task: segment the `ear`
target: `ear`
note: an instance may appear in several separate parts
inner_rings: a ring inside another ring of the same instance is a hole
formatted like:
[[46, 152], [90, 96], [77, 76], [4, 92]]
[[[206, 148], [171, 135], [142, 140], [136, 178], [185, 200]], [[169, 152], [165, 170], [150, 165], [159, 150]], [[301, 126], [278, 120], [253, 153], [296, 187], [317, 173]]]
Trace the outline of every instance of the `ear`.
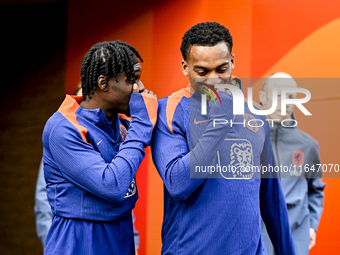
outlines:
[[181, 63], [182, 67], [182, 71], [185, 76], [188, 76], [189, 74], [189, 69], [188, 71], [189, 68], [187, 62], [184, 60], [183, 59]]
[[106, 79], [104, 75], [100, 75], [97, 79], [97, 87], [103, 91], [107, 91], [107, 88]]
[[231, 70], [234, 70], [235, 65], [235, 61], [234, 54], [231, 54]]
[[264, 104], [267, 100], [267, 96], [265, 91], [260, 91], [259, 94], [259, 98], [261, 103]]

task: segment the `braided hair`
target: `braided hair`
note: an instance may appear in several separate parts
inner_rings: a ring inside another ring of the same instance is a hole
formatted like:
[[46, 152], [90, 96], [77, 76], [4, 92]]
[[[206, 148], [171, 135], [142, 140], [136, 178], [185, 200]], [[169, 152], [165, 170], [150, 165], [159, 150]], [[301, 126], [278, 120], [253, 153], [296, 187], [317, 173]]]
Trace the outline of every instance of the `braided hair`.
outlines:
[[133, 66], [138, 61], [134, 55], [134, 54], [143, 62], [142, 58], [136, 49], [132, 46], [124, 42], [118, 41], [102, 42], [98, 43], [93, 46], [84, 57], [80, 73], [81, 77], [83, 100], [86, 100], [87, 95], [91, 99], [97, 86], [97, 78], [101, 75], [105, 75], [105, 85], [108, 86], [109, 78], [113, 76], [118, 83], [117, 74], [125, 72], [129, 83], [133, 84], [135, 81], [135, 72]]
[[191, 47], [194, 45], [203, 46], [214, 46], [221, 42], [225, 42], [231, 54], [232, 50], [233, 42], [232, 37], [228, 29], [222, 25], [216, 22], [206, 22], [197, 24], [192, 27], [186, 32], [182, 38], [182, 43], [180, 49], [184, 60], [186, 60], [189, 55]]

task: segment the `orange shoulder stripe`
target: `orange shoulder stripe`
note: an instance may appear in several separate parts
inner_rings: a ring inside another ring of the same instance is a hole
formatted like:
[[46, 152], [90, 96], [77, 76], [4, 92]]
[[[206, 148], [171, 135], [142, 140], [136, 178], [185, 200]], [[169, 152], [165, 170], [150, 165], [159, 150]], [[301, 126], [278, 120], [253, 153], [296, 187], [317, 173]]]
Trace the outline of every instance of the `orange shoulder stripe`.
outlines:
[[166, 109], [166, 117], [168, 126], [171, 132], [173, 133], [173, 126], [172, 128], [173, 117], [177, 106], [183, 97], [185, 97], [189, 98], [190, 96], [190, 85], [189, 85], [185, 88], [183, 88], [176, 92], [170, 95], [168, 98]]
[[157, 99], [155, 96], [144, 93], [141, 93], [142, 96], [147, 110], [148, 116], [153, 126], [154, 127], [156, 123], [157, 119], [157, 115], [158, 103]]
[[61, 105], [58, 110], [63, 116], [75, 126], [81, 135], [83, 140], [87, 142], [86, 136], [87, 132], [87, 130], [85, 127], [81, 126], [77, 120], [76, 112], [80, 106], [79, 107], [79, 102], [81, 102], [82, 98], [83, 97], [73, 97], [67, 94], [65, 99]]
[[[259, 110], [264, 110], [263, 106], [256, 101], [252, 100], [254, 101], [252, 101], [254, 106], [258, 107]], [[244, 98], [244, 102], [248, 103], [248, 99], [246, 98]], [[270, 119], [270, 117], [266, 115], [266, 117], [265, 115], [266, 119]]]
[[119, 113], [118, 116], [119, 114], [119, 119], [124, 119], [129, 121], [130, 123], [132, 121], [131, 117], [126, 116], [125, 114]]
[[253, 100], [253, 105], [259, 108], [259, 110], [264, 110], [263, 106], [257, 102]]
[[[253, 106], [257, 106], [256, 107], [260, 109], [258, 110], [264, 110], [263, 106], [256, 101], [252, 100]], [[244, 102], [247, 103], [248, 103], [248, 99], [244, 97]]]

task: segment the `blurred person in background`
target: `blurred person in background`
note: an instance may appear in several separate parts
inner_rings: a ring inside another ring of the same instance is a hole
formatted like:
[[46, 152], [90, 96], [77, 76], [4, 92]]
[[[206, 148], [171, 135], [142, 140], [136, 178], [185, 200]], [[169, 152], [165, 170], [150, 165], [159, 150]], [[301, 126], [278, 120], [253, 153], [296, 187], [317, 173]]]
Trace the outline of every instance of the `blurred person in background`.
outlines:
[[[270, 109], [273, 103], [273, 88], [277, 88], [277, 94], [278, 98], [276, 110], [267, 117], [275, 120], [271, 128], [271, 140], [276, 160], [278, 166], [288, 166], [290, 172], [280, 172], [280, 178], [282, 187], [286, 200], [290, 225], [297, 255], [307, 255], [316, 242], [316, 234], [323, 208], [324, 195], [323, 190], [325, 187], [321, 180], [322, 171], [317, 172], [320, 161], [318, 142], [309, 135], [296, 127], [295, 118], [293, 112], [294, 104], [287, 104], [286, 109], [286, 115], [281, 115], [281, 88], [297, 88], [297, 83], [288, 73], [278, 72], [267, 77], [264, 82], [262, 90], [258, 93], [262, 105], [265, 110]], [[268, 254], [274, 254], [273, 246], [267, 234], [266, 227], [262, 223], [262, 229], [263, 237], [267, 246]], [[287, 98], [296, 99], [296, 93], [291, 92], [287, 94]], [[290, 123], [286, 121], [285, 126], [281, 126], [281, 121], [291, 119]], [[304, 172], [305, 166], [309, 169], [315, 169]]]

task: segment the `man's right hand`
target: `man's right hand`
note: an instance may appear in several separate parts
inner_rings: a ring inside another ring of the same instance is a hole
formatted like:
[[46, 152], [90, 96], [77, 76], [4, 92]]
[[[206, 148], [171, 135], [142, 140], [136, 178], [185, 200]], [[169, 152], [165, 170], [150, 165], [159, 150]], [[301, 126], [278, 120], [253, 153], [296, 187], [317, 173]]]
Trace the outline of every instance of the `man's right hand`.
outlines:
[[131, 96], [129, 106], [130, 104], [130, 110], [131, 120], [126, 141], [127, 143], [129, 140], [134, 141], [139, 141], [143, 143], [143, 147], [147, 147], [150, 143], [152, 132], [157, 120], [157, 114], [158, 104], [157, 99], [153, 92], [151, 95], [150, 91], [140, 93], [132, 93]]
[[219, 100], [215, 100], [216, 102], [216, 106], [214, 101], [213, 100], [209, 101], [209, 119], [217, 119], [219, 118], [228, 120], [233, 119], [233, 97], [229, 94], [225, 92], [222, 91], [218, 92], [218, 93], [220, 100], [221, 98], [222, 106]]
[[146, 89], [143, 89], [145, 90], [141, 93], [145, 93], [156, 97], [157, 100], [157, 95], [153, 93], [154, 92]]
[[[135, 82], [133, 85], [132, 94], [137, 93], [139, 93], [139, 88], [137, 84]], [[157, 95], [153, 93], [154, 92], [147, 89], [144, 89], [142, 93], [149, 94], [155, 96], [157, 100]]]

